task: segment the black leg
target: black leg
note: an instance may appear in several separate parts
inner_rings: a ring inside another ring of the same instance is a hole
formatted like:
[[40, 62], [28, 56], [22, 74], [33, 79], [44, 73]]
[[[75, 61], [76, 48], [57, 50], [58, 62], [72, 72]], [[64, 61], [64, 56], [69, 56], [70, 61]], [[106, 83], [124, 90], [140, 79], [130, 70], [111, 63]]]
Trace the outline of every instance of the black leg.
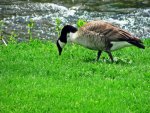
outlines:
[[97, 59], [96, 60], [98, 61], [101, 55], [102, 51], [100, 50], [99, 50], [97, 55]]
[[113, 61], [114, 63], [113, 57], [110, 51], [108, 52], [107, 52], [113, 64]]

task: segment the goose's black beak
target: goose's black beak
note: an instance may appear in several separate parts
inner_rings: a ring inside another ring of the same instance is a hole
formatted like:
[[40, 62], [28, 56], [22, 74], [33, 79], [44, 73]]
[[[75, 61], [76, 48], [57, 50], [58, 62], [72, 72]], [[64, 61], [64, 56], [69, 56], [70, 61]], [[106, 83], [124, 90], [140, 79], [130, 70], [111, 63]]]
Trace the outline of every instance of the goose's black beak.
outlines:
[[57, 43], [57, 46], [59, 54], [60, 56], [62, 52], [62, 47], [61, 49], [59, 42], [58, 44], [58, 39], [56, 45]]

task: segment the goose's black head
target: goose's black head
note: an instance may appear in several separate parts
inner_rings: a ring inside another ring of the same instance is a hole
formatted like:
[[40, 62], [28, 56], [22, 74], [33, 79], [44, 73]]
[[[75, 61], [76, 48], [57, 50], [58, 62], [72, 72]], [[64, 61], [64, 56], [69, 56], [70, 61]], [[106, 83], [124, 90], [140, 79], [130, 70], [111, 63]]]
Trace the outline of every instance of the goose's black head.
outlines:
[[67, 41], [67, 33], [71, 33], [69, 32], [74, 33], [77, 31], [77, 28], [74, 27], [70, 25], [65, 25], [67, 26], [64, 26], [61, 32], [61, 34], [56, 43], [59, 53], [59, 55], [61, 55], [63, 47], [66, 45]]

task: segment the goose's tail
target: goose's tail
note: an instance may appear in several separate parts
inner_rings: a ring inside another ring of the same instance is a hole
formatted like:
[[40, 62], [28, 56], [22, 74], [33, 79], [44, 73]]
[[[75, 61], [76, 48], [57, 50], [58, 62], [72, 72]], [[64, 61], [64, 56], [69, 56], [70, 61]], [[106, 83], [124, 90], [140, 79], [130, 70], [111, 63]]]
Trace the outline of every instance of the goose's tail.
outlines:
[[142, 41], [138, 38], [134, 38], [133, 40], [127, 42], [130, 43], [138, 47], [139, 48], [145, 49], [145, 46], [144, 46]]
[[126, 40], [127, 42], [133, 45], [138, 47], [139, 48], [145, 49], [145, 45], [144, 47], [142, 40], [141, 42], [140, 38], [134, 36], [125, 31], [120, 29], [119, 32], [119, 33], [121, 36], [122, 37], [121, 40], [124, 41]]

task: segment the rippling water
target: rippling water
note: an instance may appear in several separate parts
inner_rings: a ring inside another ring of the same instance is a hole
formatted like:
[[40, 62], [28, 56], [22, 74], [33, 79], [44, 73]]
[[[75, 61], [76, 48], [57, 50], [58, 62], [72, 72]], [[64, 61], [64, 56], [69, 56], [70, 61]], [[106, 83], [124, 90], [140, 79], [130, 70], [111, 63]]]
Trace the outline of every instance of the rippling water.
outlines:
[[38, 37], [46, 39], [56, 40], [57, 36], [55, 30], [56, 23], [55, 22], [56, 18], [57, 18], [61, 19], [62, 23], [62, 25], [69, 24], [75, 25], [77, 20], [79, 19], [83, 19], [88, 21], [95, 20], [103, 20], [119, 25], [120, 27], [129, 31], [136, 36], [143, 38], [145, 38], [150, 37], [150, 8], [117, 8], [111, 7], [106, 4], [105, 5], [103, 4], [99, 6], [93, 7], [90, 5], [83, 4], [72, 4], [70, 5], [61, 3], [58, 5], [54, 3], [33, 2], [15, 1], [10, 3], [6, 3], [6, 1], [4, 0], [5, 1], [0, 3], [0, 19], [4, 21], [5, 25], [1, 28], [3, 29], [5, 34], [9, 34], [13, 31], [17, 33], [19, 36], [19, 38], [23, 38], [28, 37], [27, 32], [27, 24], [30, 20], [31, 18], [35, 22], [33, 30], [33, 35], [34, 37]]

